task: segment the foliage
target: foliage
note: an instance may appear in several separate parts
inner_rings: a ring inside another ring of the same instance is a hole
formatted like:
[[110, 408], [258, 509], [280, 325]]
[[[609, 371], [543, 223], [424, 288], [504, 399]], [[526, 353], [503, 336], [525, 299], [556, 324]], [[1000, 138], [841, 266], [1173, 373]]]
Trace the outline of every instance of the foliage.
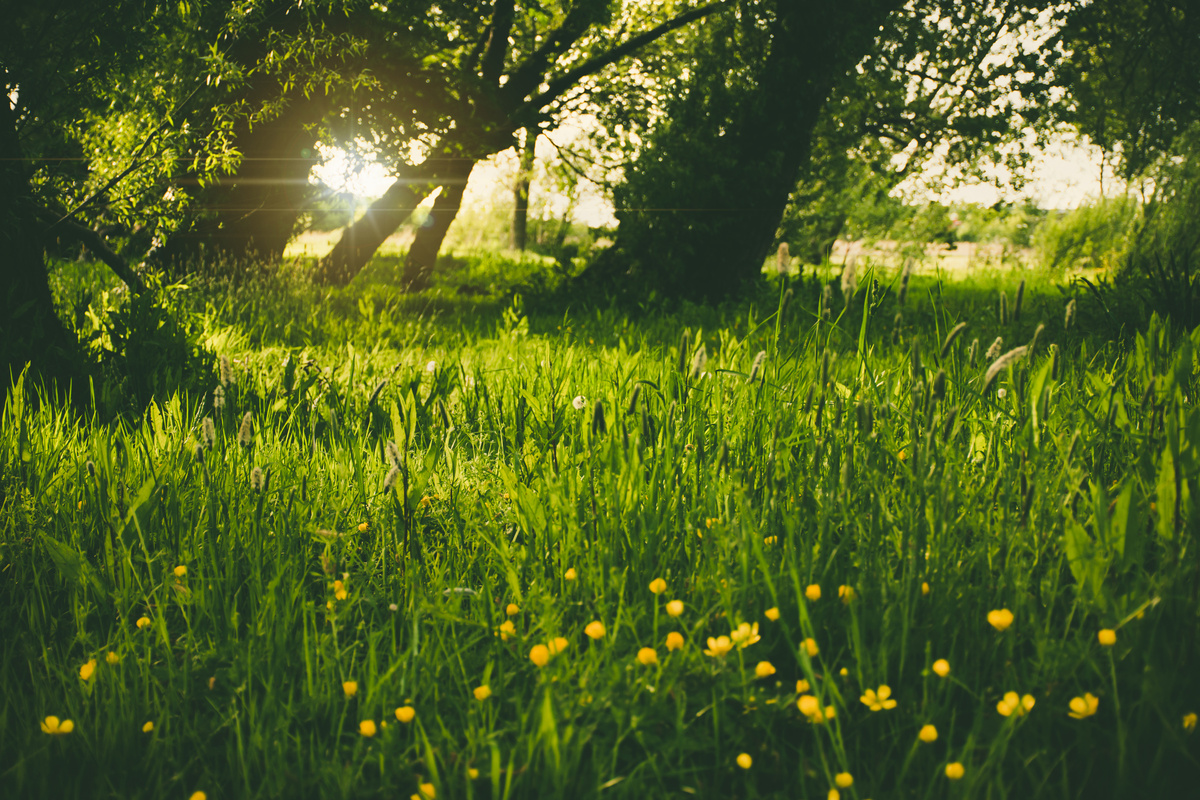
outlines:
[[1141, 213], [1140, 204], [1131, 194], [1088, 201], [1073, 210], [1050, 215], [1038, 229], [1033, 242], [1042, 265], [1051, 270], [1066, 270], [1087, 266], [1114, 271], [1126, 253], [1130, 239], [1139, 225]]

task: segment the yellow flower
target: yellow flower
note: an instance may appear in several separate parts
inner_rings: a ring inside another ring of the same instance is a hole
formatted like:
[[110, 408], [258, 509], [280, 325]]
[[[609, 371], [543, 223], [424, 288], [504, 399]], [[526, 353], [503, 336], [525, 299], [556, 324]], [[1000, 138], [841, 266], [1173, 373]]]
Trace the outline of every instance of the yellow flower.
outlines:
[[1085, 693], [1084, 697], [1075, 697], [1069, 703], [1069, 717], [1076, 719], [1082, 719], [1096, 714], [1098, 709], [1098, 698], [1090, 693]]
[[796, 692], [800, 694], [808, 692], [811, 688], [807, 680], [801, 679], [796, 681]]
[[576, 571], [573, 567], [567, 569], [564, 575], [565, 580], [570, 581], [576, 580], [578, 576]]
[[183, 565], [178, 565], [180, 566], [175, 567], [173, 571], [174, 575], [178, 578], [184, 578], [187, 574], [187, 566]]
[[768, 536], [764, 538], [764, 545], [769, 547], [775, 545], [778, 541], [778, 536]]
[[667, 586], [665, 581], [661, 578], [656, 578], [650, 582], [649, 587], [650, 591], [656, 595], [660, 594], [666, 590]]
[[730, 638], [739, 649], [743, 649], [746, 647], [759, 641], [761, 637], [758, 633], [758, 623], [748, 623], [744, 622], [738, 625], [737, 630], [731, 631]]
[[816, 656], [819, 652], [818, 646], [813, 638], [808, 638], [804, 640], [803, 645], [809, 657], [812, 658]]
[[743, 769], [747, 769], [751, 768], [753, 762], [751, 756], [747, 753], [742, 753], [737, 756], [736, 761], [739, 767]]
[[515, 636], [516, 634], [515, 626], [511, 620], [505, 620], [499, 627], [498, 634], [503, 641], [507, 641], [510, 636]]
[[429, 782], [430, 783], [420, 783], [418, 787], [419, 796], [419, 800], [434, 800], [436, 797], [436, 789], [433, 783]]
[[946, 765], [945, 770], [946, 777], [951, 780], [958, 780], [962, 778], [965, 771], [963, 765], [958, 762], [953, 762]]
[[361, 522], [357, 527], [358, 532], [364, 533], [368, 530], [369, 526], [368, 522]]
[[1183, 716], [1182, 724], [1186, 733], [1191, 733], [1196, 729], [1198, 718], [1196, 712], [1190, 712]]
[[1110, 647], [1116, 644], [1116, 634], [1115, 630], [1109, 629], [1101, 629], [1098, 634], [1098, 641], [1103, 646]]
[[153, 731], [155, 726], [153, 721], [147, 721], [142, 727], [142, 731], [145, 733], [149, 733]]
[[152, 623], [150, 619], [145, 616], [141, 616], [136, 622], [136, 626], [140, 629], [144, 629], [150, 627]]
[[773, 607], [764, 611], [764, 616], [770, 621], [777, 621], [780, 616], [780, 612], [777, 607]]
[[117, 665], [120, 661], [120, 657], [116, 652], [110, 651], [106, 657], [106, 662], [111, 665]]
[[360, 722], [359, 727], [359, 734], [369, 738], [375, 736], [377, 729], [376, 723], [372, 720], [367, 719]]
[[889, 686], [885, 685], [880, 685], [877, 690], [867, 689], [859, 701], [866, 705], [872, 711], [877, 711], [894, 708], [897, 704], [895, 700], [890, 698], [891, 694], [891, 690]]
[[919, 740], [926, 743], [932, 743], [937, 739], [938, 735], [935, 725], [927, 724], [920, 729], [918, 736]]
[[410, 723], [415, 717], [415, 709], [411, 706], [407, 705], [399, 707], [395, 710], [395, 716], [398, 721], [404, 724]]
[[507, 616], [513, 616], [519, 613], [519, 607], [514, 603], [508, 603], [505, 610]]
[[847, 772], [837, 773], [835, 777], [835, 784], [840, 788], [849, 788], [853, 783], [853, 778], [851, 774]]
[[848, 668], [844, 667], [839, 670], [839, 675], [844, 678], [848, 677], [849, 673]]
[[342, 685], [345, 697], [350, 698], [355, 696], [358, 690], [358, 685], [356, 681], [345, 681]]
[[730, 652], [733, 648], [733, 644], [729, 637], [725, 636], [708, 637], [707, 642], [708, 648], [703, 651], [705, 655], [722, 658]]
[[853, 587], [848, 585], [840, 585], [838, 591], [838, 595], [844, 604], [848, 604], [856, 598], [856, 593]]
[[197, 790], [190, 796], [189, 800], [206, 800], [206, 793], [202, 791]]
[[41, 728], [44, 733], [52, 735], [63, 735], [71, 733], [74, 728], [73, 720], [62, 720], [61, 723], [57, 716], [47, 716], [41, 724]]
[[921, 592], [923, 596], [929, 595], [931, 590], [929, 582], [922, 582], [921, 588]]
[[932, 666], [932, 671], [938, 676], [944, 678], [950, 673], [950, 665], [946, 659], [937, 659]]
[[79, 675], [82, 680], [87, 681], [93, 678], [97, 664], [96, 660], [94, 658], [88, 660], [85, 664], [80, 667]]
[[684, 645], [684, 640], [681, 634], [677, 632], [669, 632], [666, 638], [666, 646], [668, 651], [672, 651], [682, 649]]
[[831, 788], [827, 795], [826, 800], [840, 800], [841, 796], [839, 790], [835, 788]]
[[642, 647], [637, 654], [637, 659], [641, 664], [646, 665], [656, 664], [658, 661], [657, 651], [653, 648], [647, 647]]
[[541, 644], [537, 644], [532, 647], [529, 654], [530, 660], [539, 668], [544, 667], [548, 662], [550, 658], [550, 652], [548, 646]]
[[585, 628], [585, 634], [593, 640], [598, 640], [604, 637], [606, 632], [603, 623], [597, 620], [589, 623]]
[[987, 616], [987, 621], [998, 631], [1003, 632], [1012, 624], [1014, 617], [1012, 612], [1007, 609], [991, 610]]
[[797, 707], [803, 714], [811, 720], [815, 717], [817, 722], [821, 721], [821, 715], [819, 702], [815, 696], [807, 694], [803, 694], [797, 700]]
[[817, 584], [811, 584], [806, 587], [805, 592], [805, 596], [809, 601], [814, 602], [820, 599], [822, 595], [820, 586]]
[[561, 652], [565, 651], [569, 643], [567, 639], [563, 637], [556, 637], [546, 645], [550, 656], [556, 655]]
[[775, 674], [776, 670], [774, 666], [769, 661], [759, 661], [755, 668], [755, 673], [758, 678], [765, 678]]
[[348, 594], [345, 588], [343, 581], [339, 580], [335, 580], [333, 584], [335, 599], [339, 601], [345, 600], [347, 598]]
[[997, 711], [1002, 715], [1006, 717], [1016, 714], [1016, 716], [1022, 716], [1034, 707], [1035, 699], [1030, 693], [1023, 696], [1018, 696], [1016, 692], [1008, 691], [1004, 696], [997, 704]]
[[668, 614], [673, 617], [678, 617], [683, 613], [684, 605], [681, 600], [672, 600], [667, 603], [665, 608]]
[[491, 696], [491, 691], [489, 685], [481, 685], [473, 690], [473, 693], [476, 700], [480, 701], [484, 701]]
[[469, 767], [467, 770], [468, 779], [472, 780], [476, 780], [479, 774], [479, 770], [473, 767]]

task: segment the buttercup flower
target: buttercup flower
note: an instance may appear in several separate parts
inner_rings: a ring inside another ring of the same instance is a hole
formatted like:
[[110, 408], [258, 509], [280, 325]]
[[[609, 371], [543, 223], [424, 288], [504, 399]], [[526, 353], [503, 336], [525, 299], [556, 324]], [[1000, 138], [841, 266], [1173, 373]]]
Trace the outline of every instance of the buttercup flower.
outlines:
[[820, 599], [822, 595], [820, 586], [817, 584], [810, 584], [805, 589], [805, 596], [809, 601], [814, 602]]
[[1197, 726], [1198, 717], [1195, 712], [1190, 712], [1183, 715], [1182, 725], [1186, 733], [1193, 733]]
[[537, 644], [532, 647], [529, 654], [530, 660], [539, 668], [544, 667], [548, 662], [550, 658], [550, 652], [547, 646], [542, 644]]
[[835, 784], [840, 788], [849, 788], [853, 783], [853, 778], [851, 774], [847, 772], [837, 773], [835, 777]]
[[796, 681], [796, 692], [800, 694], [808, 692], [811, 688], [807, 680], [801, 679]]
[[184, 565], [180, 565], [175, 567], [173, 571], [174, 575], [178, 578], [182, 578], [186, 576], [187, 572], [187, 567]]
[[143, 725], [141, 730], [145, 733], [149, 733], [153, 731], [155, 726], [153, 721], [148, 721]]
[[752, 757], [747, 753], [740, 753], [736, 759], [736, 764], [743, 769], [749, 769], [752, 765]]
[[1073, 697], [1069, 703], [1069, 717], [1076, 719], [1083, 719], [1097, 713], [1098, 707], [1098, 698], [1090, 693], [1086, 693], [1083, 697]]
[[411, 706], [405, 705], [407, 706], [398, 707], [395, 711], [395, 715], [398, 721], [405, 724], [410, 723], [415, 717], [415, 709]]
[[61, 720], [56, 716], [51, 715], [46, 717], [41, 724], [41, 730], [45, 733], [51, 735], [63, 735], [71, 733], [74, 728], [73, 720]]
[[1098, 641], [1103, 646], [1110, 647], [1116, 644], [1116, 634], [1115, 630], [1109, 629], [1103, 629], [1098, 632]]
[[467, 771], [468, 777], [471, 780], [477, 780], [479, 773], [478, 769], [473, 767], [469, 767]]
[[342, 686], [345, 697], [350, 698], [354, 697], [358, 690], [358, 685], [356, 681], [343, 681]]
[[987, 616], [987, 621], [998, 631], [1003, 632], [1012, 624], [1014, 617], [1012, 612], [1007, 609], [991, 610]]
[[96, 660], [94, 658], [89, 660], [79, 668], [79, 675], [82, 680], [87, 681], [93, 678], [97, 664]]
[[419, 796], [419, 800], [435, 800], [436, 796], [436, 789], [433, 783], [429, 782], [427, 783], [420, 783], [418, 787]]
[[202, 791], [196, 790], [189, 798], [189, 800], [206, 800], [206, 794]]
[[922, 582], [921, 588], [921, 592], [923, 596], [927, 596], [931, 590], [929, 582]]
[[919, 740], [926, 743], [931, 743], [937, 739], [938, 735], [935, 725], [927, 724], [920, 729], [918, 736]]
[[801, 696], [797, 700], [797, 707], [808, 719], [812, 723], [819, 724], [828, 719], [833, 719], [836, 715], [836, 711], [832, 705], [826, 706], [824, 712], [821, 710], [819, 702], [815, 696], [806, 694]]
[[758, 678], [765, 678], [775, 674], [776, 670], [774, 666], [769, 661], [759, 661], [755, 668], [755, 673]]
[[519, 607], [514, 603], [508, 603], [505, 610], [507, 616], [513, 616], [519, 613]]
[[667, 603], [665, 608], [668, 614], [673, 617], [678, 617], [683, 613], [684, 605], [681, 600], [672, 600]]
[[637, 654], [637, 660], [644, 665], [649, 665], [656, 664], [658, 661], [657, 651], [653, 648], [647, 647], [642, 647]]
[[758, 633], [758, 623], [749, 623], [743, 622], [730, 634], [730, 638], [739, 649], [743, 649], [746, 647], [759, 641], [761, 637]]
[[813, 638], [806, 638], [803, 643], [803, 645], [809, 657], [813, 658], [820, 652], [817, 644]]
[[681, 634], [677, 632], [671, 632], [667, 634], [666, 641], [666, 646], [669, 651], [672, 651], [680, 649], [684, 646], [684, 640]]
[[564, 575], [565, 580], [569, 581], [573, 581], [577, 579], [577, 574], [576, 570], [572, 567], [567, 569]]
[[585, 634], [593, 640], [598, 640], [604, 637], [606, 632], [603, 624], [599, 620], [590, 622], [585, 628]]
[[853, 587], [848, 585], [840, 585], [838, 591], [838, 595], [844, 604], [848, 604], [856, 598], [856, 593]]
[[946, 659], [937, 659], [932, 666], [932, 671], [940, 677], [945, 678], [950, 672], [950, 665]]
[[962, 778], [965, 771], [963, 765], [958, 762], [953, 762], [946, 765], [945, 770], [946, 777], [951, 780], [958, 780]]
[[369, 523], [363, 522], [357, 526], [357, 530], [361, 533], [365, 533], [369, 528]]
[[778, 536], [768, 536], [764, 538], [764, 545], [769, 546], [775, 545], [778, 541]]
[[514, 624], [511, 620], [506, 620], [498, 627], [498, 634], [502, 641], [507, 641], [510, 636], [515, 636], [516, 632]]
[[827, 795], [826, 800], [840, 800], [841, 796], [839, 790], [835, 788], [831, 788]]
[[335, 580], [333, 583], [334, 595], [335, 599], [341, 601], [346, 599], [348, 595], [342, 580]]
[[1016, 714], [1016, 716], [1022, 716], [1032, 709], [1036, 702], [1034, 697], [1028, 693], [1023, 696], [1018, 696], [1016, 692], [1008, 691], [1004, 696], [997, 704], [997, 711], [1002, 715], [1006, 717]]
[[563, 637], [555, 637], [547, 646], [549, 653], [552, 656], [564, 651], [567, 647], [569, 643], [567, 639]]
[[859, 700], [872, 711], [877, 711], [894, 708], [897, 704], [897, 700], [891, 699], [891, 690], [889, 686], [885, 685], [880, 685], [877, 690], [867, 689]]
[[665, 581], [661, 578], [656, 578], [650, 582], [649, 587], [650, 591], [656, 595], [660, 594], [666, 590], [667, 586]]
[[367, 719], [360, 722], [359, 727], [359, 734], [368, 738], [375, 736], [377, 729], [376, 723], [372, 720]]
[[777, 621], [780, 616], [780, 612], [777, 607], [773, 607], [764, 611], [764, 616], [770, 621]]
[[707, 642], [708, 648], [703, 651], [705, 655], [722, 658], [730, 652], [733, 648], [733, 644], [729, 637], [725, 636], [708, 637]]
[[480, 701], [484, 701], [492, 695], [489, 685], [482, 685], [473, 689], [473, 694], [476, 700]]
[[140, 629], [144, 629], [150, 627], [152, 623], [150, 619], [145, 616], [141, 616], [136, 622], [136, 626]]
[[120, 661], [120, 657], [116, 652], [110, 651], [106, 657], [106, 662], [110, 665], [117, 665]]
[[839, 675], [844, 678], [848, 677], [849, 673], [848, 668], [842, 667], [839, 671]]

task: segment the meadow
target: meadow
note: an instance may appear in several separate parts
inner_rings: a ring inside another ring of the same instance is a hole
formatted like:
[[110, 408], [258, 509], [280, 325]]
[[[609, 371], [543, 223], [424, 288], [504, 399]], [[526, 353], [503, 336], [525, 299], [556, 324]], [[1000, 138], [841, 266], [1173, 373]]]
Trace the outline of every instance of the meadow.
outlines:
[[[7, 798], [511, 798], [540, 797], [1037, 798], [1186, 796], [1200, 778], [1200, 620], [1198, 332], [1189, 335], [1154, 319], [1143, 330], [1115, 332], [1092, 306], [1041, 272], [993, 271], [958, 277], [861, 266], [854, 292], [828, 291], [810, 275], [765, 281], [754, 296], [715, 308], [646, 306], [637, 313], [535, 293], [455, 291], [449, 282], [422, 296], [399, 296], [386, 258], [347, 290], [318, 290], [286, 275], [238, 288], [197, 282], [174, 302], [213, 356], [204, 390], [160, 396], [141, 413], [83, 415], [22, 379], [4, 411], [0, 440], [0, 776]], [[458, 286], [492, 285], [521, 271], [504, 260], [466, 259], [450, 272]], [[103, 347], [107, 292], [76, 317]], [[89, 281], [62, 266], [55, 285], [64, 299]]]

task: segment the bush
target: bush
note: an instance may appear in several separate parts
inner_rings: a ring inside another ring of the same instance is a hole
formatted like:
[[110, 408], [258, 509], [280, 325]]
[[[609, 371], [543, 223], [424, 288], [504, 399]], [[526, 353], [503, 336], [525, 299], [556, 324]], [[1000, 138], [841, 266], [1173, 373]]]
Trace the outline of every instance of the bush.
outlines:
[[1064, 270], [1088, 267], [1107, 269], [1118, 267], [1126, 252], [1131, 236], [1135, 230], [1139, 219], [1139, 204], [1133, 196], [1124, 195], [1119, 197], [1103, 198], [1082, 205], [1071, 211], [1047, 218], [1034, 234], [1032, 243], [1043, 266], [1051, 270]]

